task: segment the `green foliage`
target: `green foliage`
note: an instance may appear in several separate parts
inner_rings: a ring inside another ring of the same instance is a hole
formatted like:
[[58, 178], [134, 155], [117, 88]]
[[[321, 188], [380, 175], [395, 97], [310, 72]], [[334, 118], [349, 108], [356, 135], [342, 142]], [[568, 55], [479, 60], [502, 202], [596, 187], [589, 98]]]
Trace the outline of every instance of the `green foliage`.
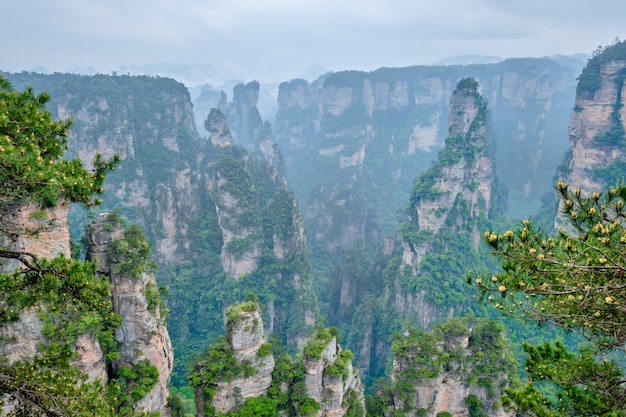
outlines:
[[110, 389], [109, 396], [115, 397], [113, 402], [117, 414], [122, 416], [133, 415], [133, 404], [144, 397], [157, 383], [159, 375], [158, 370], [147, 358], [131, 366], [123, 366], [117, 369], [116, 376], [110, 383]]
[[620, 42], [617, 38], [614, 43], [605, 47], [600, 47], [594, 52], [592, 57], [588, 62], [578, 79], [576, 94], [580, 96], [588, 97], [594, 93], [600, 88], [601, 76], [601, 66], [613, 60], [622, 60], [626, 59], [626, 42]]
[[[119, 357], [114, 333], [121, 323], [120, 317], [113, 312], [109, 282], [96, 277], [94, 263], [67, 259], [62, 255], [49, 259], [38, 259], [35, 255], [1, 247], [0, 256], [19, 260], [22, 267], [11, 273], [0, 274], [0, 327], [18, 320], [24, 311], [36, 312], [43, 323], [42, 338], [35, 356], [10, 363], [4, 354], [0, 356], [0, 405], [11, 404], [11, 415], [47, 416], [52, 415], [92, 415], [96, 416], [135, 415], [131, 404], [123, 414], [118, 410], [120, 386], [116, 379], [105, 388], [99, 382], [86, 382], [87, 377], [71, 364], [80, 354], [74, 350], [77, 338], [82, 335], [93, 336], [100, 342], [107, 364]], [[69, 122], [53, 122], [51, 115], [42, 109], [49, 96], [45, 94], [35, 97], [30, 88], [21, 93], [14, 92], [5, 80], [0, 78], [0, 138], [3, 165], [0, 169], [3, 187], [0, 197], [0, 215], [4, 222], [8, 210], [31, 203], [44, 207], [54, 206], [60, 198], [92, 205], [100, 202], [94, 197], [101, 193], [106, 172], [113, 169], [117, 162], [117, 156], [106, 162], [99, 154], [95, 159], [93, 173], [84, 169], [79, 159], [62, 159]], [[138, 400], [153, 384], [156, 368], [151, 366], [140, 366], [130, 394], [132, 400]], [[19, 225], [5, 223], [2, 229], [3, 237], [17, 238], [26, 233]], [[33, 219], [41, 216], [36, 210]], [[40, 230], [28, 230], [35, 235]]]
[[225, 414], [225, 417], [273, 417], [277, 416], [277, 402], [273, 399], [261, 396], [259, 397], [248, 398], [240, 409]]
[[66, 137], [71, 124], [69, 120], [56, 122], [52, 120], [52, 115], [43, 107], [49, 99], [49, 94], [34, 95], [32, 89], [28, 88], [23, 92], [14, 91], [7, 79], [0, 77], [0, 153], [3, 162], [0, 168], [0, 183], [4, 184], [0, 191], [0, 210], [3, 214], [14, 205], [33, 202], [45, 207], [54, 206], [60, 198], [92, 205], [102, 202], [96, 196], [102, 193], [105, 176], [108, 171], [114, 169], [120, 158], [116, 156], [107, 161], [98, 153], [93, 162], [94, 167], [93, 172], [86, 171], [80, 159], [62, 159], [63, 152], [67, 149]]
[[471, 394], [465, 398], [465, 402], [468, 407], [468, 412], [469, 410], [470, 417], [488, 417], [488, 414], [483, 411], [483, 405], [476, 395]]
[[271, 343], [266, 343], [268, 342], [264, 343], [260, 346], [258, 351], [257, 354], [258, 357], [264, 357], [269, 355], [272, 353], [271, 350]]
[[473, 94], [478, 94], [478, 90], [479, 86], [478, 82], [474, 79], [470, 77], [469, 77], [459, 80], [456, 86], [455, 91], [456, 92], [463, 90], [470, 90]]
[[304, 400], [300, 405], [299, 410], [298, 408], [299, 415], [304, 416], [314, 416], [320, 410], [321, 406], [317, 401], [309, 397]]
[[[202, 385], [207, 406], [211, 407], [210, 400], [215, 393], [216, 385], [217, 381], [222, 381], [229, 382], [236, 378], [246, 378], [252, 376], [256, 371], [246, 360], [242, 363], [237, 361], [225, 337], [221, 337], [209, 346], [196, 362], [192, 370], [189, 375], [189, 385], [195, 388]], [[209, 414], [212, 412], [207, 410]]]
[[152, 273], [156, 268], [156, 263], [150, 259], [151, 246], [140, 227], [136, 225], [131, 225], [124, 229], [124, 234], [123, 238], [113, 241], [109, 248], [109, 255], [111, 260], [115, 265], [115, 273], [127, 275], [138, 278], [144, 273]]
[[436, 344], [441, 338], [433, 333], [422, 331], [417, 329], [413, 329], [408, 336], [400, 335], [395, 337], [392, 346], [392, 352], [397, 362], [401, 364], [397, 375], [397, 379], [413, 384], [423, 379], [432, 378], [439, 376], [443, 364], [447, 361], [448, 355], [437, 348]]
[[251, 300], [229, 306], [226, 312], [227, 320], [227, 326], [235, 324], [240, 322], [243, 318], [244, 312], [251, 313], [259, 310], [258, 301]]
[[[463, 383], [469, 386], [477, 385], [483, 388], [487, 397], [494, 398], [508, 386], [513, 387], [517, 386], [517, 361], [510, 351], [510, 343], [505, 339], [503, 325], [487, 319], [479, 319], [469, 316], [462, 318], [453, 318], [434, 326], [432, 331], [427, 332], [411, 326], [401, 334], [395, 333], [392, 348], [394, 367], [392, 384], [381, 378], [372, 390], [376, 393], [376, 399], [368, 398], [368, 415], [383, 415], [382, 410], [393, 409], [394, 398], [398, 398], [404, 402], [404, 411], [413, 410], [415, 405], [416, 386], [432, 383], [433, 378], [445, 378], [448, 374], [462, 379]], [[469, 336], [468, 347], [463, 346]]]
[[345, 381], [349, 375], [349, 369], [351, 362], [354, 357], [353, 353], [349, 350], [342, 350], [338, 357], [335, 360], [335, 361], [324, 368], [324, 374], [333, 377], [341, 377]]
[[562, 230], [554, 236], [549, 236], [534, 227], [527, 219], [516, 229], [500, 233], [485, 231], [485, 240], [502, 263], [503, 271], [488, 278], [480, 277], [477, 282], [482, 291], [500, 294], [488, 298], [504, 313], [540, 321], [550, 321], [591, 338], [600, 346], [608, 348], [621, 346], [626, 339], [626, 322], [621, 310], [623, 299], [621, 288], [623, 277], [621, 261], [626, 240], [626, 232], [620, 220], [625, 212], [626, 186], [614, 187], [603, 193], [595, 192], [586, 198], [580, 189], [571, 190], [560, 181], [557, 186], [562, 201], [561, 208], [562, 214], [568, 219], [571, 232]]
[[322, 359], [322, 355], [328, 344], [332, 340], [333, 336], [333, 332], [329, 329], [323, 328], [319, 328], [311, 340], [304, 345], [303, 350], [303, 354], [305, 358], [314, 359]]
[[[486, 231], [485, 239], [501, 262], [502, 272], [489, 277], [479, 277], [475, 281], [483, 293], [496, 293], [488, 299], [505, 314], [541, 322], [547, 321], [577, 332], [594, 343], [601, 350], [622, 349], [626, 338], [626, 325], [622, 311], [625, 304], [623, 293], [623, 257], [626, 233], [622, 219], [625, 215], [626, 187], [622, 185], [586, 196], [580, 189], [571, 190], [560, 180], [556, 186], [561, 198], [561, 213], [568, 222], [568, 228], [563, 228], [553, 237], [536, 229], [530, 221], [524, 220], [517, 229], [501, 233]], [[508, 392], [508, 405], [543, 416], [588, 415], [624, 415], [626, 394], [623, 386], [622, 369], [614, 362], [597, 358], [597, 350], [585, 348], [577, 354], [569, 352], [561, 342], [536, 346], [525, 345], [524, 349], [529, 355], [526, 365], [531, 381], [522, 388]], [[557, 395], [550, 398], [542, 390], [546, 383]], [[543, 380], [544, 385], [533, 384]]]
[[598, 359], [595, 349], [584, 348], [578, 353], [569, 352], [561, 341], [551, 343], [547, 342], [537, 346], [524, 345], [524, 349], [529, 356], [526, 362], [529, 378], [536, 383], [546, 382], [556, 391], [554, 395], [548, 396], [545, 391], [537, 388], [542, 386], [529, 383], [520, 388], [507, 390], [507, 400], [515, 403], [519, 410], [529, 410], [541, 416], [582, 415], [580, 416], [595, 415], [620, 416], [626, 415], [623, 404], [624, 389], [623, 384], [623, 371], [617, 364], [605, 359]]
[[40, 417], [49, 416], [49, 410], [57, 410], [60, 415], [87, 415], [107, 417], [116, 415], [113, 406], [106, 400], [104, 387], [98, 382], [85, 382], [86, 376], [73, 367], [59, 363], [54, 356], [46, 354], [29, 359], [9, 364], [5, 358], [0, 359], [0, 391], [4, 394], [0, 401], [0, 408], [10, 402], [15, 416], [27, 416]]
[[591, 171], [591, 175], [594, 179], [599, 180], [607, 189], [612, 184], [623, 181], [626, 177], [626, 162], [617, 160], [613, 163], [607, 166], [595, 168]]
[[366, 414], [365, 410], [363, 406], [359, 400], [358, 395], [354, 390], [351, 389], [345, 394], [342, 405], [346, 410], [345, 417], [364, 417]]

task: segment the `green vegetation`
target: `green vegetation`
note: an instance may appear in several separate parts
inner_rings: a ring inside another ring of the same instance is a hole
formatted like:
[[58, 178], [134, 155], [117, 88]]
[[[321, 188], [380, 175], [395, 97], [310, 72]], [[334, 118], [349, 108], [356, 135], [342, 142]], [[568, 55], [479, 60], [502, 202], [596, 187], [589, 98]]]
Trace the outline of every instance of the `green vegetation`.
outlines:
[[[450, 319], [434, 327], [432, 332], [424, 331], [414, 326], [410, 327], [401, 334], [395, 334], [392, 349], [394, 363], [393, 384], [384, 379], [379, 380], [374, 387], [375, 397], [368, 396], [368, 415], [384, 415], [389, 412], [396, 396], [404, 403], [404, 408], [395, 412], [420, 411], [415, 408], [416, 387], [423, 384], [431, 384], [433, 378], [443, 378], [444, 384], [446, 374], [461, 378], [465, 385], [483, 387], [487, 396], [493, 399], [493, 405], [498, 403], [498, 393], [508, 386], [514, 386], [517, 382], [516, 360], [510, 351], [510, 346], [504, 336], [504, 326], [490, 320], [467, 317]], [[470, 395], [468, 404], [471, 415], [473, 409], [483, 410], [482, 404], [477, 404]]]
[[202, 392], [204, 396], [206, 415], [215, 415], [215, 410], [212, 405], [211, 400], [216, 393], [217, 385], [217, 381], [222, 381], [229, 382], [237, 378], [247, 378], [255, 374], [258, 371], [246, 361], [242, 363], [237, 361], [232, 350], [225, 337], [222, 336], [209, 346], [196, 362], [193, 369], [189, 374], [189, 385], [194, 388], [198, 387], [202, 387]]
[[116, 413], [121, 416], [133, 414], [133, 403], [141, 399], [157, 384], [159, 375], [158, 370], [149, 360], [145, 359], [131, 366], [121, 367], [117, 370], [117, 374], [115, 379], [111, 381], [112, 390], [115, 394]]
[[130, 225], [124, 229], [124, 237], [116, 240], [110, 245], [109, 254], [110, 259], [115, 265], [115, 273], [131, 276], [135, 278], [140, 278], [141, 274], [154, 272], [156, 268], [156, 263], [150, 259], [151, 246], [140, 227], [137, 225]]
[[55, 122], [44, 107], [50, 96], [45, 93], [35, 96], [31, 88], [21, 92], [14, 91], [7, 79], [0, 77], [0, 153], [3, 162], [0, 168], [0, 182], [4, 185], [0, 190], [0, 209], [4, 217], [14, 206], [32, 202], [45, 208], [56, 205], [60, 198], [89, 205], [99, 204], [102, 200], [97, 196], [103, 192], [104, 180], [107, 172], [114, 169], [119, 160], [118, 156], [106, 161], [101, 154], [97, 154], [93, 162], [94, 168], [92, 173], [85, 169], [80, 159], [65, 159], [61, 157], [67, 148], [67, 135], [71, 124], [70, 120]]
[[582, 97], [590, 97], [600, 88], [601, 76], [601, 68], [604, 64], [614, 60], [626, 60], [626, 42], [621, 42], [617, 38], [613, 44], [598, 48], [592, 55], [592, 57], [588, 62], [578, 79], [576, 94]]
[[315, 333], [313, 337], [303, 348], [303, 353], [305, 358], [312, 359], [322, 359], [323, 352], [327, 346], [334, 336], [330, 329], [321, 328]]
[[[100, 381], [87, 382], [85, 375], [71, 364], [78, 357], [74, 346], [79, 335], [91, 335], [99, 341], [108, 364], [120, 357], [113, 334], [120, 324], [120, 317], [112, 311], [109, 282], [96, 278], [94, 264], [68, 259], [61, 255], [51, 259], [40, 259], [34, 254], [18, 250], [11, 246], [1, 246], [0, 256], [19, 261], [22, 268], [0, 274], [0, 325], [7, 326], [18, 321], [27, 310], [36, 314], [43, 323], [42, 339], [36, 356], [9, 361], [4, 350], [0, 358], [0, 406], [11, 403], [13, 414], [35, 416], [54, 415], [135, 416], [132, 406], [124, 407], [125, 400], [116, 395], [122, 392], [129, 393], [132, 402], [144, 395], [155, 382], [155, 367], [142, 363], [131, 374], [115, 379], [105, 388]], [[2, 219], [2, 235], [8, 245], [27, 234], [35, 234], [41, 230], [28, 230], [10, 220], [11, 211], [31, 203], [42, 209], [53, 206], [63, 199], [91, 206], [99, 203], [106, 172], [115, 168], [118, 157], [106, 160], [97, 154], [92, 173], [86, 170], [79, 159], [63, 159], [70, 121], [54, 122], [44, 106], [49, 97], [46, 93], [35, 97], [30, 88], [21, 93], [12, 89], [7, 81], [0, 77], [0, 150], [3, 162], [0, 172], [3, 187], [0, 193], [0, 215]], [[123, 377], [128, 389], [119, 390]]]
[[[274, 336], [270, 343], [263, 343], [255, 357], [262, 358], [275, 352], [276, 358], [271, 384], [266, 395], [239, 401], [237, 398], [235, 408], [222, 415], [230, 417], [265, 416], [271, 417], [284, 416], [312, 416], [321, 408], [321, 404], [309, 397], [304, 381], [306, 376], [304, 361], [307, 357], [305, 353], [294, 358], [287, 354], [279, 338]], [[211, 401], [216, 392], [218, 382], [228, 382], [238, 378], [248, 378], [256, 372], [247, 360], [242, 363], [237, 361], [225, 337], [221, 337], [215, 343], [211, 344], [203, 355], [196, 362], [189, 378], [190, 385], [196, 389], [196, 393], [201, 392], [205, 401], [205, 415], [215, 415], [216, 413]], [[349, 350], [342, 350], [333, 364], [325, 366], [324, 375], [346, 379], [353, 355]], [[256, 296], [248, 294], [248, 300], [228, 308], [228, 327], [231, 319], [238, 320], [242, 311], [258, 310], [258, 305], [255, 300]], [[348, 415], [354, 417], [363, 417], [363, 408], [356, 393], [350, 391], [344, 398], [344, 405], [348, 410]], [[316, 328], [314, 338], [308, 345], [313, 346], [316, 340], [326, 344], [339, 333], [337, 328], [323, 328], [320, 323]]]
[[622, 310], [625, 304], [623, 295], [624, 279], [623, 257], [626, 233], [622, 219], [625, 214], [626, 186], [618, 185], [604, 192], [594, 192], [587, 196], [579, 189], [570, 190], [566, 184], [559, 182], [557, 188], [561, 198], [561, 213], [568, 223], [568, 229], [563, 228], [555, 235], [549, 235], [534, 227], [531, 221], [525, 220], [516, 229], [500, 233], [488, 230], [484, 237], [501, 263], [502, 272], [488, 277], [479, 277], [473, 282], [485, 293], [493, 293], [487, 298], [504, 314], [540, 322], [549, 322], [580, 334], [594, 344], [572, 353], [560, 342], [523, 346], [529, 356], [526, 364], [530, 380], [524, 387], [507, 391], [508, 404], [523, 412], [530, 412], [540, 416], [593, 415], [622, 416], [626, 408], [623, 369], [604, 354], [615, 349], [622, 351], [626, 339], [626, 320]]

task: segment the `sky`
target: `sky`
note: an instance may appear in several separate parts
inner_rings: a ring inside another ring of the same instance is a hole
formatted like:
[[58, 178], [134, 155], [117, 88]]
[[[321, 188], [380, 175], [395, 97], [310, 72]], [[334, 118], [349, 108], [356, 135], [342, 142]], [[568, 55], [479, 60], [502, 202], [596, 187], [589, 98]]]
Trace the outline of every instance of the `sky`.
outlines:
[[598, 46], [609, 44], [617, 37], [626, 38], [626, 1], [620, 0], [99, 0], [0, 0], [0, 71], [14, 72], [46, 69], [52, 72], [111, 71], [134, 72], [138, 67], [151, 66], [157, 72], [192, 64], [197, 72], [187, 74], [189, 79], [228, 80], [275, 82], [300, 77], [308, 71], [372, 70], [382, 67], [397, 67], [435, 63], [448, 57], [463, 55], [510, 57], [536, 57], [582, 53], [591, 54]]

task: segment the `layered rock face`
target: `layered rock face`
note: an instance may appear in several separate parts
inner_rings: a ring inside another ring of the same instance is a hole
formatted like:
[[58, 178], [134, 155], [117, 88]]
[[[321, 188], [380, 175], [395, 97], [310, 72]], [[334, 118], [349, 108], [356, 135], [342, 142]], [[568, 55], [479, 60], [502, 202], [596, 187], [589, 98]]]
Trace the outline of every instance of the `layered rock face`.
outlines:
[[[266, 343], [266, 337], [260, 312], [257, 307], [251, 311], [239, 310], [229, 310], [229, 317], [227, 323], [227, 340], [235, 359], [236, 363], [254, 369], [253, 375], [238, 377], [230, 381], [215, 381], [215, 394], [210, 400], [216, 411], [225, 413], [233, 409], [247, 399], [266, 395], [272, 381], [272, 374], [275, 365], [274, 358], [269, 349], [264, 353], [259, 353], [260, 348]], [[204, 406], [198, 407], [200, 415], [204, 415]]]
[[[435, 165], [418, 179], [414, 193], [410, 216], [412, 222], [417, 225], [417, 233], [424, 232], [433, 236], [439, 233], [446, 223], [450, 225], [454, 232], [466, 232], [466, 225], [472, 225], [472, 219], [488, 214], [491, 206], [493, 184], [495, 177], [495, 165], [492, 152], [493, 139], [488, 122], [486, 104], [478, 92], [478, 85], [472, 78], [460, 81], [451, 100], [448, 127], [449, 135], [444, 149]], [[433, 246], [428, 239], [405, 239], [402, 244], [403, 248], [403, 265], [409, 266], [416, 272], [423, 255]], [[478, 245], [480, 232], [474, 224], [470, 229], [473, 241]], [[466, 213], [454, 212], [460, 204], [466, 205]], [[451, 213], [458, 218], [450, 219]]]
[[457, 67], [416, 67], [380, 70], [370, 73], [347, 71], [324, 76], [310, 85], [301, 79], [280, 84], [274, 136], [286, 159], [288, 177], [304, 211], [310, 239], [331, 251], [344, 250], [357, 241], [378, 245], [384, 235], [392, 233], [393, 223], [391, 214], [403, 207], [408, 189], [415, 178], [426, 169], [438, 150], [442, 148], [448, 133], [446, 124], [449, 100], [459, 79], [470, 76], [480, 82], [482, 95], [488, 100], [493, 117], [494, 128], [501, 135], [496, 157], [507, 162], [506, 169], [500, 168], [498, 174], [508, 186], [510, 211], [530, 213], [541, 205], [535, 196], [550, 190], [552, 173], [567, 147], [566, 126], [572, 100], [576, 73], [549, 60], [508, 60], [500, 64]]
[[[229, 306], [226, 315], [227, 338], [208, 347], [206, 355], [198, 361], [190, 377], [195, 390], [196, 412], [199, 417], [232, 411], [251, 412], [246, 407], [246, 399], [263, 398], [270, 399], [265, 404], [267, 414], [280, 403], [279, 415], [314, 415], [305, 411], [304, 404], [316, 404], [316, 417], [341, 417], [348, 414], [363, 417], [365, 408], [363, 386], [351, 362], [352, 352], [342, 350], [335, 338], [327, 329], [307, 341], [303, 349], [303, 358], [292, 361], [288, 355], [279, 358], [280, 366], [275, 368], [275, 360], [266, 339], [259, 306], [255, 300]], [[297, 372], [288, 375], [284, 371], [301, 367], [304, 371], [304, 377]], [[270, 386], [276, 387], [270, 392]], [[264, 412], [254, 409], [258, 413]]]
[[[304, 381], [309, 397], [320, 403], [320, 409], [317, 413], [316, 417], [341, 417], [347, 413], [351, 404], [349, 398], [358, 403], [364, 408], [364, 388], [356, 370], [352, 365], [351, 361], [346, 361], [342, 357], [342, 349], [334, 336], [325, 346], [320, 358], [305, 357], [304, 362], [306, 375]], [[330, 370], [336, 366], [345, 366], [341, 373], [334, 373]], [[339, 361], [345, 361], [341, 365]]]
[[133, 366], [147, 359], [158, 371], [158, 382], [135, 406], [137, 411], [165, 413], [168, 394], [168, 385], [173, 366], [174, 357], [171, 343], [164, 319], [161, 315], [155, 278], [151, 272], [143, 270], [137, 276], [119, 269], [119, 261], [112, 252], [112, 244], [126, 237], [118, 218], [109, 213], [104, 213], [97, 217], [90, 225], [87, 232], [88, 249], [88, 258], [96, 262], [97, 271], [103, 278], [110, 280], [114, 311], [122, 317], [122, 324], [115, 334], [115, 338], [120, 346], [120, 359], [113, 364], [114, 372], [125, 366]]
[[[110, 258], [110, 245], [113, 241], [124, 237], [120, 224], [105, 214], [94, 221], [87, 235], [90, 243], [90, 257], [97, 261], [98, 272], [111, 281], [111, 293], [114, 311], [122, 316], [122, 324], [115, 337], [120, 344], [120, 362], [113, 367], [133, 365], [143, 359], [148, 359], [159, 371], [158, 383], [149, 393], [134, 405], [140, 411], [165, 413], [169, 378], [173, 364], [173, 354], [168, 334], [157, 305], [153, 311], [149, 311], [147, 297], [148, 288], [157, 289], [153, 275], [143, 274], [138, 278], [116, 273], [114, 263]], [[68, 224], [68, 203], [60, 202], [56, 207], [42, 211], [44, 216], [31, 217], [36, 207], [28, 206], [19, 208], [10, 219], [23, 228], [39, 232], [14, 242], [13, 248], [44, 258], [50, 258], [61, 255], [70, 258], [70, 246]], [[40, 306], [21, 312], [20, 320], [0, 328], [0, 333], [3, 339], [2, 352], [10, 362], [31, 358], [38, 354], [40, 345], [45, 339], [42, 333], [44, 324], [38, 314]], [[78, 336], [73, 345], [76, 356], [71, 363], [87, 375], [89, 381], [99, 380], [105, 385], [112, 376], [108, 374], [103, 352], [94, 334], [89, 333]]]
[[79, 156], [89, 168], [93, 154], [100, 151], [106, 158], [118, 153], [123, 161], [108, 178], [105, 185], [104, 206], [110, 209], [119, 209], [122, 214], [140, 225], [153, 242], [161, 260], [172, 262], [189, 258], [188, 227], [190, 216], [198, 210], [194, 195], [196, 191], [192, 169], [198, 158], [199, 137], [195, 128], [193, 110], [188, 91], [183, 84], [164, 78], [95, 75], [97, 76], [16, 74], [9, 78], [16, 87], [31, 86], [40, 91], [49, 91], [52, 98], [47, 106], [55, 118], [64, 119], [71, 118], [73, 122], [68, 139], [69, 146], [68, 157]]
[[[3, 218], [3, 230], [20, 230], [20, 234], [15, 240], [7, 235], [2, 236], [2, 245], [11, 250], [28, 253], [40, 258], [50, 259], [61, 255], [67, 258], [71, 258], [68, 220], [69, 202], [59, 201], [57, 205], [43, 210], [39, 207], [32, 204], [17, 207]], [[38, 354], [41, 342], [45, 339], [42, 333], [44, 324], [39, 315], [40, 307], [35, 307], [21, 311], [19, 320], [0, 327], [0, 338], [2, 339], [1, 352], [10, 363], [31, 358]], [[91, 334], [79, 335], [74, 345], [74, 349], [78, 355], [71, 363], [87, 375], [89, 381], [99, 380], [106, 384], [108, 377], [102, 351], [96, 338]], [[7, 273], [21, 267], [19, 260], [0, 258], [0, 271]], [[40, 214], [35, 216], [35, 212]]]
[[[443, 235], [465, 237], [473, 248], [477, 248], [480, 240], [479, 218], [488, 216], [492, 204], [495, 175], [493, 156], [493, 139], [489, 127], [486, 104], [478, 92], [478, 83], [471, 78], [460, 81], [451, 100], [449, 120], [449, 136], [437, 162], [425, 173], [420, 176], [416, 182], [408, 213], [409, 219], [404, 227], [402, 245], [403, 251], [401, 268], [408, 267], [419, 283], [421, 273], [420, 265], [426, 254], [435, 250], [444, 251], [452, 242], [447, 243]], [[424, 288], [416, 291], [406, 291], [396, 278], [391, 300], [397, 313], [415, 318], [423, 328], [428, 328], [430, 323], [454, 313], [454, 305], [447, 308], [436, 307], [427, 297], [428, 289]]]
[[226, 94], [222, 92], [220, 101], [218, 107], [225, 115], [232, 130], [233, 141], [239, 145], [245, 147], [250, 153], [259, 152], [267, 159], [271, 161], [272, 157], [272, 145], [271, 126], [266, 121], [264, 124], [258, 108], [260, 85], [257, 81], [253, 81], [246, 84], [238, 84], [233, 87], [233, 101], [228, 103]]
[[596, 80], [593, 87], [584, 86], [585, 78], [581, 77], [573, 111], [570, 118], [569, 131], [571, 154], [565, 162], [567, 168], [560, 173], [561, 179], [567, 184], [587, 192], [600, 191], [622, 179], [624, 172], [623, 168], [626, 161], [626, 154], [624, 150], [626, 123], [626, 111], [623, 106], [626, 95], [624, 75], [626, 71], [626, 45], [619, 43], [608, 48], [601, 54], [592, 59], [583, 73]]
[[[187, 88], [172, 79], [146, 77], [13, 74], [9, 79], [18, 88], [32, 86], [38, 91], [50, 91], [50, 110], [57, 118], [71, 115], [74, 123], [69, 136], [70, 155], [88, 156], [100, 148], [105, 157], [118, 152], [123, 160], [107, 178], [102, 207], [118, 212], [130, 221], [140, 225], [153, 245], [159, 263], [158, 280], [170, 290], [170, 323], [175, 323], [171, 331], [175, 347], [186, 355], [191, 346], [197, 348], [219, 332], [224, 308], [234, 302], [231, 288], [273, 295], [271, 301], [264, 295], [261, 301], [268, 305], [268, 332], [279, 334], [295, 344], [315, 320], [317, 309], [306, 258], [303, 220], [293, 194], [286, 188], [279, 152], [271, 146], [264, 146], [271, 137], [271, 128], [256, 124], [258, 83], [237, 89], [236, 103], [223, 103], [227, 112], [240, 115], [231, 130], [223, 113], [216, 109], [210, 112], [205, 125], [210, 137], [201, 139], [195, 129], [192, 105]], [[231, 132], [239, 136], [255, 131], [256, 144], [271, 154], [270, 164], [259, 162], [233, 143]], [[73, 228], [85, 220], [83, 214], [74, 211]], [[72, 233], [78, 235], [83, 231], [77, 228]]]

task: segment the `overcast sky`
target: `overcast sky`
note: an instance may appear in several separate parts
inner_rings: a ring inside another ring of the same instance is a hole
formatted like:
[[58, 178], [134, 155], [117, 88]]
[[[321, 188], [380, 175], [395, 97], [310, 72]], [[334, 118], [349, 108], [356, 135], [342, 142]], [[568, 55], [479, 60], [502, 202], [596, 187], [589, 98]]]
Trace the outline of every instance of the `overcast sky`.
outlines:
[[447, 57], [461, 55], [482, 55], [506, 57], [538, 57], [559, 54], [591, 53], [597, 46], [609, 44], [617, 36], [624, 40], [626, 33], [626, 0], [621, 0], [0, 0], [0, 70], [12, 72], [44, 67], [51, 71], [66, 71], [82, 67], [92, 67], [103, 73], [129, 66], [165, 63], [207, 65], [214, 67], [223, 75], [248, 81], [256, 79], [262, 82], [285, 80], [298, 76], [314, 64], [333, 71], [346, 69], [373, 70], [382, 66], [393, 67], [432, 63]]

